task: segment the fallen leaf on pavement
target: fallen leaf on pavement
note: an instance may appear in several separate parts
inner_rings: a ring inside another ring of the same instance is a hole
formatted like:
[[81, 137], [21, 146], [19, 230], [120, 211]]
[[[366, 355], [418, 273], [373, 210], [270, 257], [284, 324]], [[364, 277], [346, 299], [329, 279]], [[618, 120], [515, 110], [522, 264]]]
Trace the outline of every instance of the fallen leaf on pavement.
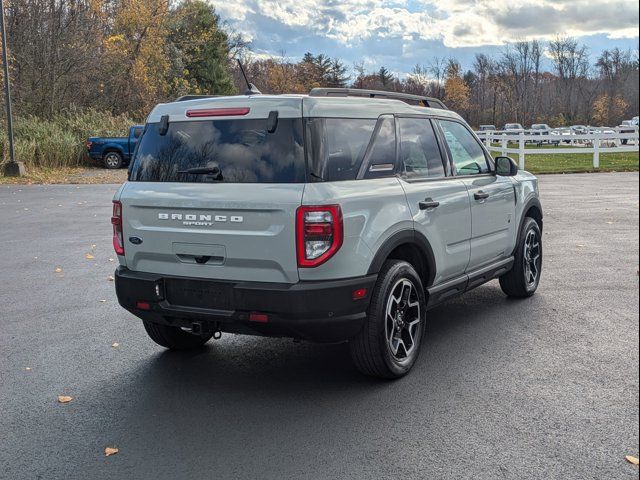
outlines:
[[109, 258], [108, 260], [109, 262], [113, 262], [115, 260], [113, 258]]
[[88, 253], [86, 254], [85, 255], [86, 259], [90, 260], [94, 259], [94, 256], [92, 254]]
[[106, 299], [100, 299], [100, 301], [99, 299], [100, 303], [105, 303], [106, 301]]
[[108, 281], [114, 281], [114, 277], [110, 275], [109, 277], [108, 275]]
[[640, 463], [638, 458], [630, 455], [625, 456], [625, 458], [628, 462], [635, 465], [639, 465], [639, 463]]
[[30, 367], [26, 367], [25, 369], [26, 371], [30, 371], [33, 369]]
[[116, 342], [111, 345], [113, 348], [117, 348], [121, 345], [120, 344]]
[[107, 456], [111, 456], [117, 454], [119, 451], [119, 449], [114, 447], [106, 447], [104, 451], [106, 457]]
[[59, 267], [55, 267], [55, 271], [56, 273], [60, 273], [62, 272], [62, 268], [58, 266]]
[[92, 244], [91, 247], [92, 250], [95, 250], [96, 246], [96, 244]]
[[74, 397], [62, 395], [58, 395], [58, 397], [57, 398], [59, 403], [68, 403], [72, 401]]
[[586, 246], [583, 244], [578, 244], [577, 246], [578, 248], [582, 248]]

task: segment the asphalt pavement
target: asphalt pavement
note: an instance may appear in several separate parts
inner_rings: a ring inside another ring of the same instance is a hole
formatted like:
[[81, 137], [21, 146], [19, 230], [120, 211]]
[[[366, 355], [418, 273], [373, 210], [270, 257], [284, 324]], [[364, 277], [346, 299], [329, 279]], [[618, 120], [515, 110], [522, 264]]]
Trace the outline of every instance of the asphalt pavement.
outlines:
[[[545, 213], [544, 268], [540, 288], [533, 298], [518, 301], [505, 298], [495, 281], [429, 312], [428, 336], [412, 373], [397, 382], [380, 381], [361, 376], [351, 364], [346, 345], [324, 345], [226, 334], [199, 353], [168, 353], [147, 338], [140, 321], [118, 306], [111, 277], [115, 268], [109, 220], [115, 185], [0, 186], [0, 478], [5, 479], [299, 479], [414, 479], [467, 478], [605, 479], [638, 478], [638, 467], [625, 462], [625, 454], [638, 455], [639, 360], [638, 351], [639, 178], [637, 173], [542, 176], [541, 193]], [[105, 446], [119, 448], [117, 455], [104, 456]], [[73, 396], [71, 403], [59, 404], [57, 395]]]

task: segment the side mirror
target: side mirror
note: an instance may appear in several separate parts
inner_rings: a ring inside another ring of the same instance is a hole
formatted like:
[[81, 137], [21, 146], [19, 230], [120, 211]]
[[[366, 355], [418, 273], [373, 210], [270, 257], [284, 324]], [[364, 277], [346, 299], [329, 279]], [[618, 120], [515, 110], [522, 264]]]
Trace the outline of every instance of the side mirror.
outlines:
[[518, 170], [518, 166], [512, 158], [508, 157], [497, 157], [495, 160], [496, 170], [496, 174], [500, 176], [513, 176], [517, 175]]

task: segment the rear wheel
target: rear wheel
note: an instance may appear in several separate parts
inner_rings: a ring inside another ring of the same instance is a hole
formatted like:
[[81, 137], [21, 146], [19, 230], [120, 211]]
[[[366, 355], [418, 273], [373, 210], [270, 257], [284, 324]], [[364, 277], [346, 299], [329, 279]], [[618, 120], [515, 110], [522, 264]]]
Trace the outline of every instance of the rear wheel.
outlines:
[[186, 350], [195, 349], [203, 346], [211, 337], [211, 335], [205, 336], [200, 336], [192, 334], [178, 327], [167, 326], [150, 322], [143, 320], [144, 327], [147, 333], [152, 340], [163, 347], [174, 350]]
[[103, 161], [106, 168], [111, 169], [116, 169], [121, 168], [123, 164], [123, 160], [121, 155], [118, 152], [112, 151], [106, 153], [103, 158]]
[[542, 238], [540, 229], [538, 224], [533, 218], [527, 217], [524, 222], [521, 231], [519, 243], [516, 250], [514, 264], [512, 270], [499, 278], [500, 285], [504, 293], [509, 296], [521, 298], [528, 297], [534, 294], [539, 284], [542, 267]]
[[396, 260], [388, 260], [380, 271], [370, 303], [367, 320], [362, 330], [350, 343], [351, 356], [358, 370], [367, 375], [391, 379], [401, 377], [409, 371], [417, 360], [425, 326], [425, 294], [421, 280], [413, 267], [407, 262]]

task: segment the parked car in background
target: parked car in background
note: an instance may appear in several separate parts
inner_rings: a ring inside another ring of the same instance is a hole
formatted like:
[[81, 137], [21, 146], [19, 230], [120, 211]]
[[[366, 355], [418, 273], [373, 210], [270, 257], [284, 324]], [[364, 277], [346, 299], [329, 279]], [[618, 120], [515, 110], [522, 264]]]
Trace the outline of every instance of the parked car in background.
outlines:
[[[619, 132], [624, 134], [628, 134], [635, 133], [638, 128], [638, 117], [634, 117], [632, 120], [628, 120], [622, 121], [619, 127]], [[622, 139], [621, 142], [624, 145], [628, 144], [628, 139]]]
[[559, 140], [549, 138], [553, 130], [548, 124], [532, 124], [528, 134], [538, 136], [545, 137], [547, 138], [541, 138], [540, 140], [532, 141], [534, 143], [541, 144], [543, 143], [558, 144]]
[[570, 136], [571, 138], [572, 133], [571, 129], [567, 127], [559, 127], [561, 128], [556, 128], [551, 131], [550, 134], [556, 141], [556, 143], [560, 143], [561, 141], [565, 143], [570, 143], [571, 141]]
[[495, 125], [491, 125], [488, 124], [484, 125], [480, 125], [479, 127], [479, 131], [484, 132], [493, 132], [497, 131], [497, 127]]
[[583, 125], [574, 125], [570, 127], [571, 133], [574, 135], [584, 135], [588, 133], [588, 127]]
[[548, 124], [533, 124], [530, 129], [532, 135], [549, 135], [552, 129], [551, 128]]
[[117, 169], [128, 165], [132, 157], [139, 138], [143, 131], [144, 125], [135, 125], [129, 128], [129, 135], [126, 137], [91, 137], [87, 139], [86, 144], [87, 151], [90, 158], [101, 162], [107, 169]]
[[[617, 132], [612, 128], [603, 126], [595, 127], [590, 126], [588, 129], [588, 133], [593, 134], [606, 135], [610, 137], [601, 138], [599, 145], [603, 147], [611, 147], [616, 146], [617, 142], [615, 137]], [[622, 144], [626, 144], [626, 141], [622, 140]], [[592, 144], [594, 142], [589, 142]]]
[[505, 134], [512, 135], [516, 135], [524, 132], [524, 128], [521, 124], [517, 123], [509, 123], [505, 125], [503, 129]]

